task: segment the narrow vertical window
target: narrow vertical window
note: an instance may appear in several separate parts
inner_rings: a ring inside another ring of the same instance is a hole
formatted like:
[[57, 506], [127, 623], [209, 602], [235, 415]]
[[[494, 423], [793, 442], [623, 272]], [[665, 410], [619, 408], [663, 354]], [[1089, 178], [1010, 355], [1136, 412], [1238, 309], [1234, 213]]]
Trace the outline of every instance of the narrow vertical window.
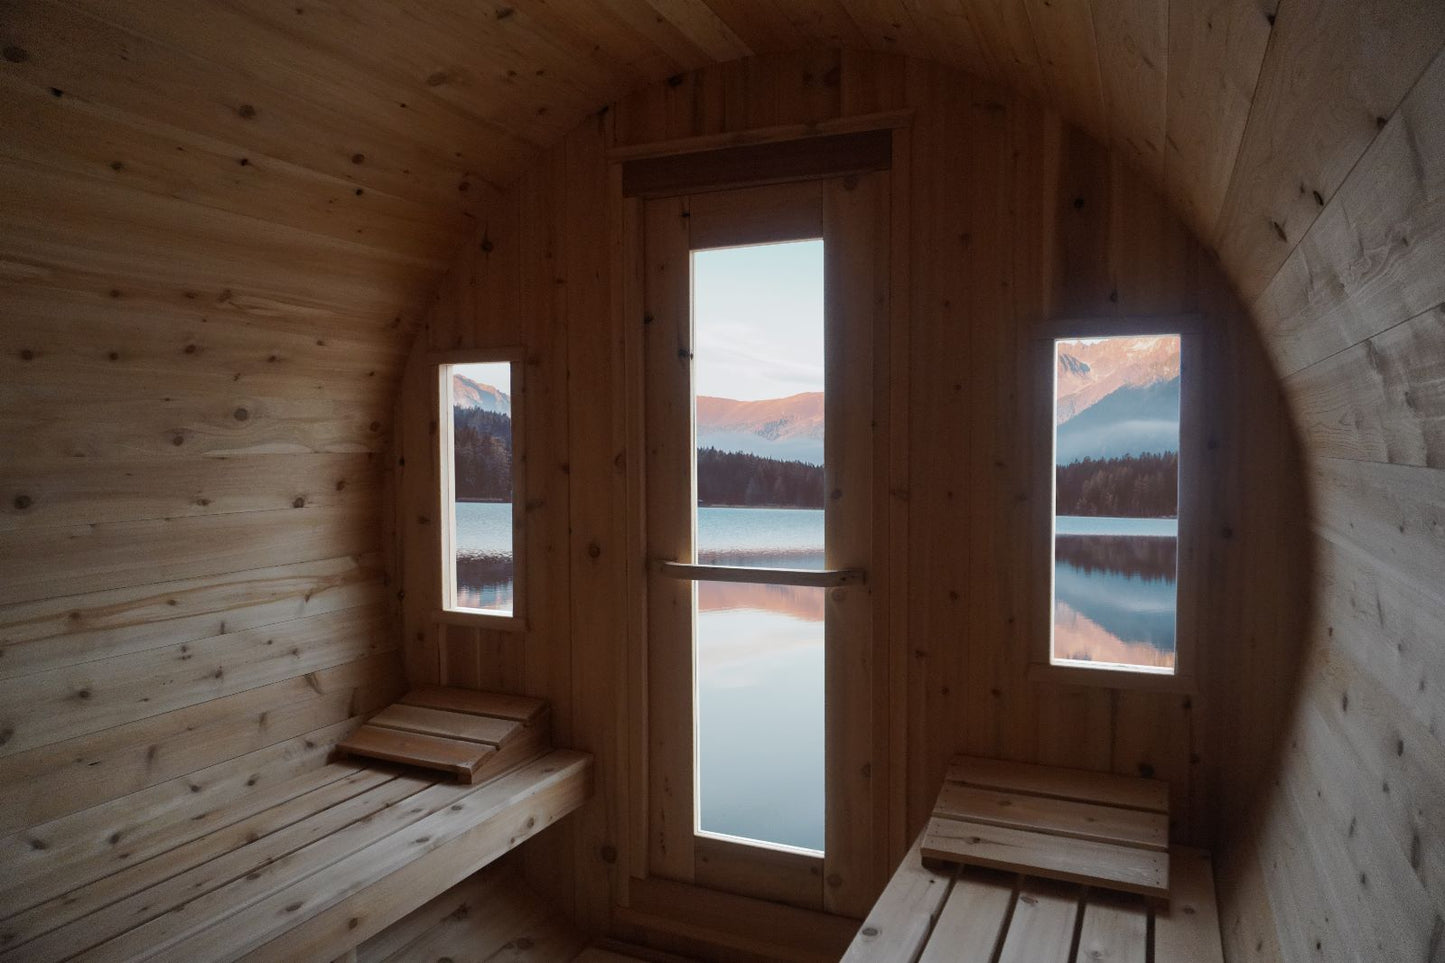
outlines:
[[1051, 663], [1169, 674], [1176, 672], [1181, 394], [1181, 336], [1165, 334], [1054, 340], [1053, 445], [1054, 482]]
[[[696, 563], [749, 568], [822, 570], [824, 566], [824, 243], [818, 239], [692, 252]], [[824, 849], [824, 681], [825, 589], [771, 580], [762, 573], [752, 582], [696, 581], [694, 596], [694, 653], [696, 696], [697, 832], [813, 851]]]
[[445, 609], [509, 616], [514, 614], [516, 562], [514, 548], [516, 522], [514, 504], [516, 467], [514, 463], [512, 365], [505, 361], [441, 365], [443, 507], [446, 520], [443, 532], [443, 558]]

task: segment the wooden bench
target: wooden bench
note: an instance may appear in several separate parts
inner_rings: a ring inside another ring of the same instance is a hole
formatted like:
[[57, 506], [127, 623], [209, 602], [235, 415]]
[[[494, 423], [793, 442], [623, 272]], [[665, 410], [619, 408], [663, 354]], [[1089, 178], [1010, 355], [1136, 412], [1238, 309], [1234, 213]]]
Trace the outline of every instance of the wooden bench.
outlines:
[[1078, 884], [971, 866], [929, 868], [923, 864], [921, 834], [864, 922], [843, 960], [847, 963], [1086, 963], [1099, 959], [1117, 963], [1222, 963], [1223, 956], [1209, 853], [1179, 846], [1171, 847], [1172, 891], [1168, 907], [1142, 896], [1087, 887]]
[[388, 765], [333, 762], [277, 785], [242, 793], [222, 808], [182, 822], [159, 819], [120, 840], [106, 858], [87, 853], [34, 878], [0, 880], [0, 962], [33, 963], [62, 960], [113, 961], [159, 958], [190, 961], [333, 960], [580, 806], [591, 793], [591, 758], [583, 753], [556, 749], [479, 785], [460, 784]]

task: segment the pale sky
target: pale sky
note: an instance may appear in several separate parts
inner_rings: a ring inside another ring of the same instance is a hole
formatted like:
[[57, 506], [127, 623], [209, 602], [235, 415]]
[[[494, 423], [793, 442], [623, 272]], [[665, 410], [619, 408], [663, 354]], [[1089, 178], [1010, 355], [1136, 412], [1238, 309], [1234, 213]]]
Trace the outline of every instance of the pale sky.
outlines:
[[742, 400], [758, 400], [823, 390], [823, 241], [811, 240], [754, 246], [705, 250], [693, 252], [693, 298], [695, 349], [695, 393]]

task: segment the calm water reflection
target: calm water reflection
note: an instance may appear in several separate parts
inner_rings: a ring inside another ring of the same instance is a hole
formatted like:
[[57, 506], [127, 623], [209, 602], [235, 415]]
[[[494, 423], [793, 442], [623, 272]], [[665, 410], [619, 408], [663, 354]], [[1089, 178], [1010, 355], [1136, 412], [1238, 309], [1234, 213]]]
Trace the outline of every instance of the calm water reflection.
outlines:
[[[1103, 534], [1097, 535], [1059, 535], [1056, 539], [1055, 559], [1054, 660], [1168, 668], [1174, 666], [1177, 612], [1176, 574], [1177, 538], [1170, 535]], [[1131, 522], [1136, 520], [1089, 519], [1090, 523]], [[1160, 521], [1173, 526], [1172, 520], [1137, 520], [1151, 522], [1158, 529]], [[1108, 529], [1108, 524], [1094, 524], [1093, 528]], [[1112, 526], [1128, 530], [1129, 524]]]

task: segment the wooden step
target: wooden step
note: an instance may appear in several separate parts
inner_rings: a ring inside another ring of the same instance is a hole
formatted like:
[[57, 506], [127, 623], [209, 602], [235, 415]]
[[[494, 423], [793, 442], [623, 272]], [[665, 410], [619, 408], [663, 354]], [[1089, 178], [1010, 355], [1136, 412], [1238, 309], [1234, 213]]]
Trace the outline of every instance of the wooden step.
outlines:
[[549, 749], [549, 709], [544, 701], [519, 696], [443, 687], [420, 687], [407, 693], [400, 702], [380, 711], [337, 747], [342, 753], [448, 772], [467, 784], [481, 782]]
[[1168, 786], [1156, 780], [959, 756], [952, 761], [922, 840], [921, 853], [925, 860], [981, 866], [1159, 898], [1169, 897]]

